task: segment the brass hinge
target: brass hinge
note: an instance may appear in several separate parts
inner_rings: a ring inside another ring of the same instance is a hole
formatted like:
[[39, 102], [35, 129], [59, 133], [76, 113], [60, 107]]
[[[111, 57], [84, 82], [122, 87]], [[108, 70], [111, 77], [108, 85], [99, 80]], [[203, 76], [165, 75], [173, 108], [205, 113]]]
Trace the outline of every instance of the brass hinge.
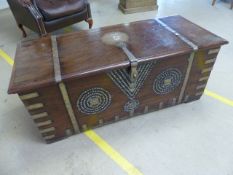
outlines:
[[136, 85], [136, 81], [138, 76], [138, 69], [137, 71], [138, 63], [138, 59], [131, 53], [133, 52], [130, 52], [125, 43], [117, 45], [121, 48], [122, 48], [122, 49], [127, 56], [130, 62], [130, 78], [131, 82], [130, 87], [131, 90], [134, 90]]

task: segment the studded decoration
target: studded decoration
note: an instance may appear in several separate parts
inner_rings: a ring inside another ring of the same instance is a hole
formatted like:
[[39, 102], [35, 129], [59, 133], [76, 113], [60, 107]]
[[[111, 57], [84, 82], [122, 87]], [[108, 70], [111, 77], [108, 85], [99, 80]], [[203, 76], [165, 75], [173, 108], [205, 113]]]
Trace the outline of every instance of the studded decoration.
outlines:
[[135, 110], [135, 108], [136, 110], [139, 105], [139, 101], [134, 99], [132, 99], [126, 103], [124, 107], [124, 111], [126, 112], [130, 112]]
[[180, 84], [182, 80], [182, 74], [180, 70], [176, 68], [170, 68], [160, 73], [156, 78], [153, 85], [153, 89], [155, 93], [160, 95], [167, 94], [175, 90]]
[[108, 75], [112, 80], [121, 90], [121, 91], [125, 93], [129, 99], [135, 98], [135, 97], [143, 85], [143, 84], [153, 67], [153, 64], [155, 63], [150, 62], [149, 63], [145, 63], [138, 66], [138, 76], [136, 80], [136, 84], [135, 88], [132, 89], [130, 86], [131, 82], [130, 81], [130, 75], [127, 69], [120, 69], [111, 71]]
[[79, 111], [85, 114], [96, 114], [102, 112], [108, 108], [111, 103], [111, 97], [110, 93], [102, 88], [92, 88], [83, 92], [79, 97], [77, 102], [77, 106]]

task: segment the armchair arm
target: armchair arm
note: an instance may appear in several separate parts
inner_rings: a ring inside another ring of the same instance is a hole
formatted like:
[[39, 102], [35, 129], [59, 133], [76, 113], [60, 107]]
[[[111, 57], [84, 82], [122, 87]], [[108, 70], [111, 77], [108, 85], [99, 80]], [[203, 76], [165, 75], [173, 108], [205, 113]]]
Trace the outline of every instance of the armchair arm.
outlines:
[[[41, 35], [45, 35], [47, 34], [44, 24], [43, 20], [43, 16], [41, 14], [37, 9], [31, 2], [30, 3], [26, 2], [27, 6], [28, 9], [33, 16], [36, 21], [37, 24]], [[22, 0], [24, 1], [28, 1], [30, 0]]]
[[44, 25], [43, 18], [43, 17], [31, 1], [32, 0], [7, 0], [11, 10], [18, 24], [21, 24], [39, 33], [41, 34], [39, 35], [44, 35], [47, 33]]

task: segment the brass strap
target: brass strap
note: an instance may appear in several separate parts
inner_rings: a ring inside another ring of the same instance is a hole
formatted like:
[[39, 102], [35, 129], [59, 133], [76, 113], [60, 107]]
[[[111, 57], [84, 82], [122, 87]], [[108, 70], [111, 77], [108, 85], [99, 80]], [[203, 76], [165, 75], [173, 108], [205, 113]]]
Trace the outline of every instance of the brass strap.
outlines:
[[159, 19], [156, 19], [156, 21], [166, 29], [175, 35], [184, 42], [190, 46], [193, 50], [192, 54], [191, 52], [189, 59], [188, 57], [188, 65], [185, 76], [184, 80], [179, 97], [178, 102], [179, 103], [181, 103], [184, 96], [185, 89], [186, 89], [190, 74], [194, 58], [195, 58], [195, 54], [198, 49], [198, 46], [188, 39], [180, 34], [180, 33], [177, 32], [169, 26], [163, 22]]
[[58, 53], [57, 42], [56, 36], [51, 36], [52, 52], [54, 67], [54, 71], [55, 81], [58, 83], [60, 83], [62, 79], [61, 78], [60, 62]]
[[157, 22], [169, 31], [174, 34], [183, 41], [191, 47], [192, 47], [194, 51], [197, 51], [198, 50], [198, 46], [188, 39], [179, 33], [177, 32], [169, 26], [163, 22], [159, 19], [156, 19]]
[[73, 110], [72, 107], [68, 94], [65, 84], [62, 82], [60, 82], [59, 85], [60, 90], [65, 104], [65, 106], [69, 115], [71, 122], [73, 126], [74, 132], [76, 133], [80, 133], [80, 131], [75, 115]]
[[178, 100], [178, 103], [181, 103], [184, 95], [185, 89], [186, 89], [190, 74], [193, 62], [195, 56], [195, 52], [192, 52], [188, 60], [188, 65], [185, 76], [183, 84], [181, 90]]
[[61, 75], [60, 62], [58, 53], [57, 44], [56, 36], [51, 36], [52, 50], [53, 56], [54, 68], [54, 72], [55, 80], [58, 84], [59, 82], [59, 87], [64, 101], [66, 109], [70, 118], [73, 128], [75, 133], [79, 133], [80, 132], [78, 124], [73, 110], [72, 107], [68, 94], [65, 84], [62, 81]]
[[132, 90], [136, 87], [136, 82], [138, 75], [138, 69], [137, 71], [138, 64], [138, 60], [133, 54], [127, 47], [125, 43], [121, 43], [121, 44], [119, 43], [118, 47], [120, 47], [128, 58], [128, 59], [130, 62], [130, 78], [131, 82], [130, 87]]

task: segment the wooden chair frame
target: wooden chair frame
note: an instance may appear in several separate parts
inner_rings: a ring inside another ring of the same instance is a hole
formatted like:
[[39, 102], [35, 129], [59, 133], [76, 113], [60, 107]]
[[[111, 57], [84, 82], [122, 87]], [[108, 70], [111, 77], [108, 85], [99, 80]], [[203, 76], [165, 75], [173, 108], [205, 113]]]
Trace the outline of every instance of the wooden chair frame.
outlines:
[[[233, 9], [233, 0], [229, 0], [231, 1], [231, 4], [230, 9]], [[213, 0], [212, 2], [212, 6], [214, 6], [216, 2], [216, 0]]]

